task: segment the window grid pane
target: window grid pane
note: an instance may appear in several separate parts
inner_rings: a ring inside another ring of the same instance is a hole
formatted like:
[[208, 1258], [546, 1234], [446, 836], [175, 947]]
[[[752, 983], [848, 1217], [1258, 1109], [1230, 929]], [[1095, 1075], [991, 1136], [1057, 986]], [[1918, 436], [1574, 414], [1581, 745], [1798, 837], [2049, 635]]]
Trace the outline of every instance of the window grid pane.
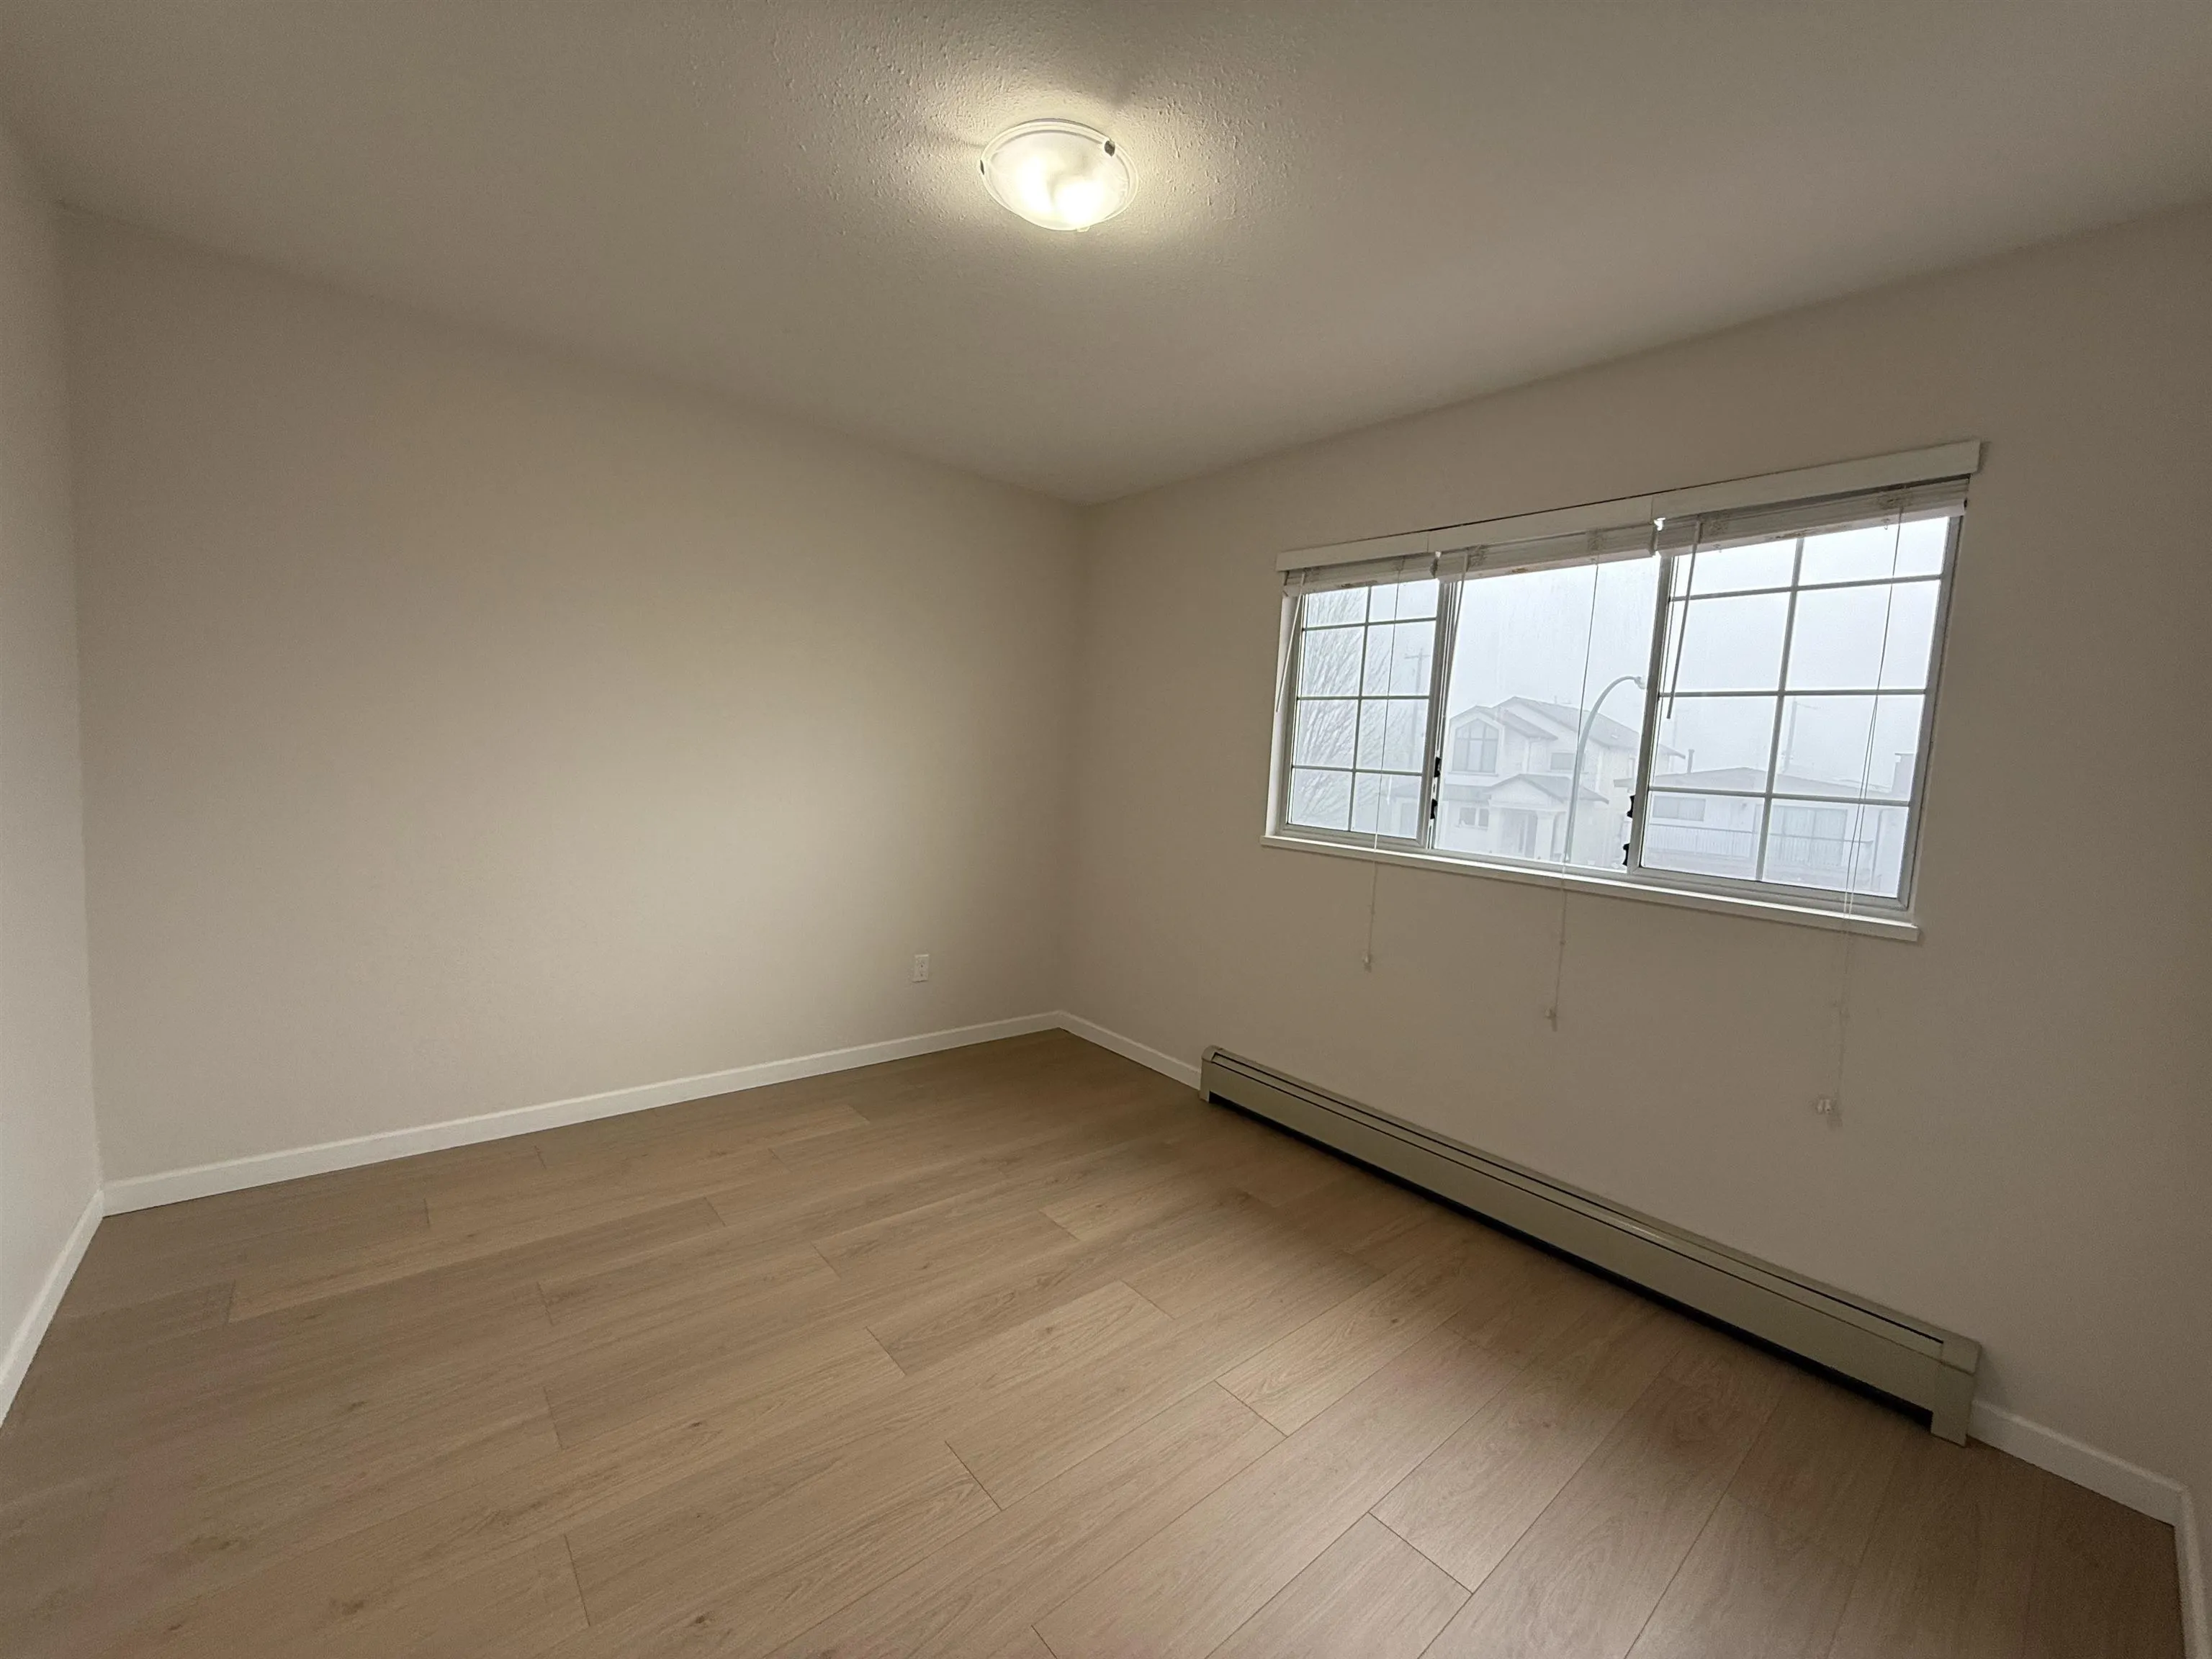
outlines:
[[1358, 701], [1355, 698], [1336, 699], [1301, 698], [1295, 704], [1291, 757], [1293, 765], [1344, 769], [1352, 765], [1358, 725]]
[[[1851, 896], [1898, 900], [1920, 779], [1922, 737], [1951, 520], [1767, 544], [1721, 572], [1711, 556], [1680, 555], [1667, 584], [1660, 653], [1662, 690], [1641, 861], [1646, 866], [1749, 884], [1820, 889]], [[1787, 587], [1758, 589], [1757, 577], [1771, 580], [1784, 547], [1789, 550]], [[1754, 601], [1783, 607], [1778, 642], [1772, 611], [1754, 612]], [[1764, 766], [1753, 750], [1760, 735], [1768, 740]]]
[[1300, 600], [1297, 680], [1293, 690], [1285, 819], [1297, 827], [1403, 840], [1420, 839], [1433, 653], [1441, 585], [1432, 579], [1310, 593]]
[[1668, 811], [1654, 811], [1645, 827], [1642, 863], [1647, 867], [1675, 873], [1748, 884], [1755, 882], [1761, 842], [1765, 833], [1767, 804], [1762, 795], [1724, 796], [1710, 793], [1671, 793], [1664, 797]]

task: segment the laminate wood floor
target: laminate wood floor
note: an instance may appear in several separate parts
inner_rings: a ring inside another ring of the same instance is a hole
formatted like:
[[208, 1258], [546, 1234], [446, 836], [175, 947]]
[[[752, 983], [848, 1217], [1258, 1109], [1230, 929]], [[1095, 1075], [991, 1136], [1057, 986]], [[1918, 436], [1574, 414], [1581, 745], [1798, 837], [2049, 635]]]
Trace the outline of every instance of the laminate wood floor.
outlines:
[[787, 1655], [1498, 1656], [2044, 1659], [2181, 1653], [2171, 1530], [1985, 1447], [1953, 1448], [1885, 1410], [1056, 1032], [106, 1219], [0, 1436], [0, 1651], [11, 1656], [531, 1656]]

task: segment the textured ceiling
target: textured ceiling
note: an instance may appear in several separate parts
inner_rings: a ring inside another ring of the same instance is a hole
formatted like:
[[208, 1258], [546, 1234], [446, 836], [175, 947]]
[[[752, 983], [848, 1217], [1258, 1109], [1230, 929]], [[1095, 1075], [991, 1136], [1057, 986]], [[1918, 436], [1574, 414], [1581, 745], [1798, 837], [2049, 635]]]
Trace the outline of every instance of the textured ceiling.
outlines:
[[[1771, 3], [1073, 3], [1072, 0], [787, 0], [787, 3], [555, 3], [553, 0], [0, 0], [0, 102], [64, 201], [449, 314], [552, 340], [1071, 498], [1095, 501], [1273, 447], [2212, 192], [2212, 3], [1775, 0]], [[1036, 230], [992, 204], [975, 173], [980, 143], [1005, 125], [1053, 113], [1086, 118], [1121, 137], [1141, 181], [1125, 216], [1083, 237]]]

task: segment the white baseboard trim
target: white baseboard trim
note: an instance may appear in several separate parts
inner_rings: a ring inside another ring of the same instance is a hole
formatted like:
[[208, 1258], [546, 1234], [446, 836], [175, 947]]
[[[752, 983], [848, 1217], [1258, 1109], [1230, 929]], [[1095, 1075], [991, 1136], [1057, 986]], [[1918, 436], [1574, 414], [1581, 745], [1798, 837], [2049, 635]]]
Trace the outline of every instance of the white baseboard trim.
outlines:
[[2188, 1492], [2182, 1484], [1978, 1399], [1972, 1407], [1969, 1425], [1972, 1437], [2148, 1516], [2179, 1528]]
[[110, 1182], [105, 1187], [106, 1212], [118, 1213], [529, 1133], [1057, 1028], [1066, 1022], [1060, 1013], [1041, 1013], [866, 1044], [599, 1093]]
[[104, 1188], [106, 1213], [115, 1214], [638, 1111], [1052, 1029], [1067, 1031], [1195, 1089], [1198, 1068], [1077, 1016], [1056, 1011], [980, 1024], [538, 1104], [108, 1182]]
[[4, 1358], [0, 1360], [0, 1421], [4, 1421], [30, 1366], [33, 1358], [94, 1236], [104, 1212], [102, 1192], [95, 1188], [49, 1271], [38, 1293], [11, 1335]]
[[1054, 1017], [1060, 1028], [1196, 1090], [1199, 1085], [1200, 1071], [1196, 1064], [1185, 1062], [1082, 1018], [1064, 1012]]

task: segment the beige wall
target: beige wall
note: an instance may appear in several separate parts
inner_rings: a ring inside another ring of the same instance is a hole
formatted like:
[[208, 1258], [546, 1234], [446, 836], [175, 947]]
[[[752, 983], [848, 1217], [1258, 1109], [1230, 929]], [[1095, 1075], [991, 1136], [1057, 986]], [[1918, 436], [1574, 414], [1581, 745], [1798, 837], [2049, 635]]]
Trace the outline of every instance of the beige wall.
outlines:
[[[2212, 709], [2212, 211], [2198, 210], [2008, 258], [1297, 450], [1103, 508], [1091, 520], [1071, 974], [1077, 1011], [1187, 1060], [1216, 1042], [1742, 1248], [1982, 1338], [1986, 1398], [2148, 1467], [2212, 1485], [2202, 1461], [2212, 1328], [2207, 1012], [2212, 776], [2202, 732]], [[1540, 888], [1261, 848], [1282, 549], [1866, 455], [1972, 435], [1990, 446], [1967, 518], [1949, 635], [1921, 864], [1922, 944], [1856, 943], [1843, 1113], [1832, 1127], [1808, 1107], [1831, 1084], [1843, 939], [1826, 932], [1594, 896], [1569, 899], [1562, 1018], [1546, 1025], [1561, 898]], [[1373, 895], [1373, 970], [1360, 967]]]
[[[100, 1133], [113, 1179], [1046, 1010], [1057, 1006], [1077, 557], [1073, 512], [1041, 498], [433, 323], [100, 221], [67, 227], [82, 583], [87, 824]], [[927, 951], [933, 979], [909, 983], [911, 953]]]
[[[0, 133], [0, 1356], [5, 1356], [100, 1181], [90, 1073], [78, 736], [78, 689], [61, 305], [54, 225], [43, 195], [9, 139]], [[6, 1407], [5, 1376], [0, 1376], [0, 1412]]]

